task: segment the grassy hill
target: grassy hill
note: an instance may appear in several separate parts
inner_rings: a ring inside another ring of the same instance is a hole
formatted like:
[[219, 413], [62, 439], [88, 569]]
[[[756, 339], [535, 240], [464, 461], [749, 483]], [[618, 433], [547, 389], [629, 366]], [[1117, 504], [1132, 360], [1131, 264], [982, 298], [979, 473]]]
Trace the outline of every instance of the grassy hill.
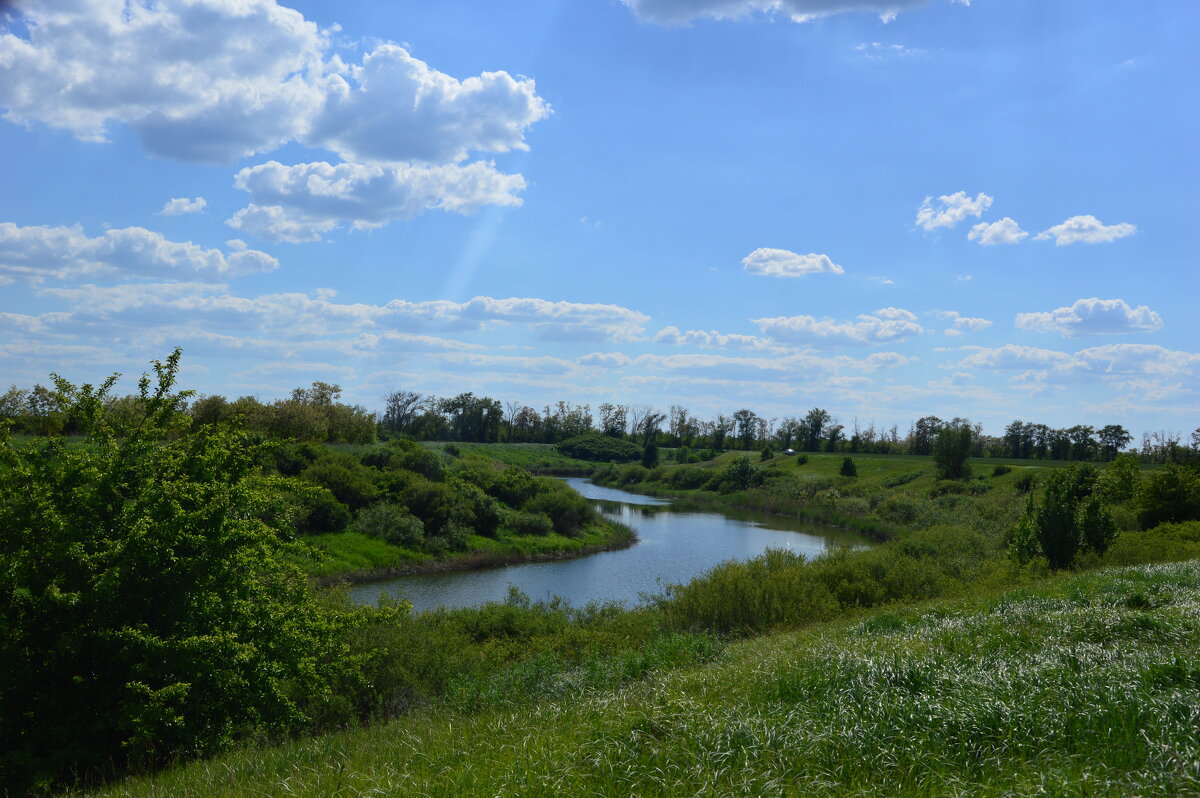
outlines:
[[226, 796], [448, 795], [1179, 795], [1200, 793], [1200, 648], [1200, 564], [1194, 561], [1054, 577], [1023, 588], [952, 601], [885, 610], [729, 645], [717, 661], [685, 668], [650, 670], [645, 677], [611, 689], [584, 671], [548, 673], [536, 690], [503, 692], [473, 709], [434, 709], [375, 727], [246, 751], [114, 785], [96, 795]]

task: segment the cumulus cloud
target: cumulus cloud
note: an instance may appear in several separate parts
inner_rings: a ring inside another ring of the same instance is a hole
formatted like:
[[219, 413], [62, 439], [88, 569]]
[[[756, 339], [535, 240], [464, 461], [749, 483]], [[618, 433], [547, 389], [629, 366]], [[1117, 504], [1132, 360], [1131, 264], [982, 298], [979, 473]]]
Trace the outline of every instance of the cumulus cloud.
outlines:
[[[779, 15], [798, 23], [846, 12], [874, 12], [887, 22], [902, 10], [923, 4], [926, 0], [622, 0], [640, 20], [666, 25], [678, 25], [704, 18], [720, 20], [735, 19], [754, 14]], [[954, 0], [963, 5], [969, 5], [970, 0]]]
[[917, 321], [916, 315], [904, 309], [888, 307], [869, 314], [860, 314], [855, 321], [840, 322], [830, 319], [818, 319], [812, 316], [777, 317], [754, 319], [754, 323], [766, 334], [778, 340], [811, 345], [825, 345], [829, 346], [873, 344], [898, 342], [912, 336], [922, 334], [924, 329]]
[[1091, 298], [1078, 300], [1070, 306], [1058, 308], [1049, 312], [1018, 313], [1015, 322], [1017, 328], [1039, 332], [1055, 332], [1067, 337], [1114, 333], [1153, 332], [1162, 328], [1163, 324], [1161, 317], [1146, 305], [1132, 307], [1122, 299], [1106, 299]]
[[161, 0], [155, 3], [102, 0], [70, 4], [33, 0], [22, 5], [27, 38], [9, 32], [0, 37], [0, 101], [8, 121], [65, 128], [84, 140], [104, 140], [110, 123], [127, 123], [153, 154], [188, 161], [227, 162], [293, 141], [329, 148], [350, 160], [448, 162], [461, 160], [470, 151], [502, 152], [523, 147], [524, 129], [550, 112], [529, 78], [514, 78], [505, 72], [487, 72], [461, 81], [431, 68], [394, 44], [380, 44], [356, 65], [347, 65], [330, 52], [329, 35], [297, 12], [269, 0]]
[[1066, 366], [1072, 362], [1072, 355], [1063, 352], [1019, 345], [1007, 344], [996, 348], [974, 347], [964, 347], [971, 352], [958, 363], [958, 367], [971, 367], [1001, 370], [1061, 367]]
[[783, 348], [766, 339], [751, 335], [733, 334], [725, 334], [715, 331], [690, 330], [683, 332], [674, 326], [668, 326], [657, 333], [654, 338], [654, 342], [672, 346], [693, 346], [706, 348], [783, 351]]
[[984, 246], [992, 246], [1008, 244], [1016, 244], [1028, 237], [1029, 233], [1021, 230], [1017, 222], [1008, 216], [998, 221], [990, 223], [980, 223], [973, 226], [968, 234], [968, 240], [977, 241]]
[[162, 234], [139, 227], [111, 229], [96, 237], [88, 237], [80, 227], [17, 226], [11, 223], [0, 223], [0, 274], [36, 283], [48, 278], [87, 277], [141, 277], [220, 280], [274, 270], [279, 264], [275, 258], [261, 251], [246, 249], [226, 255], [215, 249], [206, 249], [193, 243], [168, 241]]
[[1053, 238], [1057, 247], [1077, 243], [1103, 243], [1130, 236], [1137, 231], [1137, 226], [1127, 223], [1104, 225], [1093, 215], [1079, 215], [1072, 217], [1057, 225], [1053, 226], [1036, 236], [1034, 240], [1046, 240]]
[[844, 274], [844, 269], [833, 262], [827, 255], [811, 253], [804, 255], [781, 249], [759, 248], [750, 253], [742, 261], [744, 270], [751, 274], [781, 277], [793, 277], [819, 273]]
[[955, 311], [947, 311], [939, 310], [932, 313], [939, 318], [951, 322], [951, 327], [943, 330], [943, 334], [953, 336], [960, 336], [966, 331], [980, 331], [993, 325], [993, 321], [977, 317], [966, 317]]
[[962, 347], [971, 354], [950, 367], [1021, 371], [1019, 378], [1044, 382], [1047, 378], [1072, 379], [1083, 377], [1097, 377], [1105, 379], [1124, 379], [1131, 375], [1142, 375], [1154, 378], [1200, 378], [1200, 354], [1171, 350], [1155, 345], [1133, 344], [1113, 344], [1085, 349], [1072, 353], [1008, 344], [998, 348]]
[[179, 215], [197, 213], [201, 211], [206, 207], [207, 203], [206, 199], [202, 197], [197, 197], [193, 199], [183, 198], [174, 198], [170, 200], [165, 204], [160, 212], [163, 215]]
[[487, 204], [511, 206], [522, 203], [516, 193], [526, 188], [523, 176], [500, 173], [491, 162], [421, 166], [409, 164], [390, 165], [316, 162], [287, 166], [275, 161], [239, 170], [234, 185], [250, 194], [251, 203], [226, 221], [231, 226], [272, 241], [302, 242], [315, 241], [345, 222], [355, 229], [369, 229], [399, 218], [409, 218], [430, 209], [441, 209], [469, 215]]
[[931, 197], [927, 196], [917, 211], [916, 224], [928, 232], [942, 227], [951, 228], [970, 216], [979, 217], [992, 205], [993, 197], [981, 192], [973, 200], [963, 190], [954, 194], [939, 196], [936, 205]]

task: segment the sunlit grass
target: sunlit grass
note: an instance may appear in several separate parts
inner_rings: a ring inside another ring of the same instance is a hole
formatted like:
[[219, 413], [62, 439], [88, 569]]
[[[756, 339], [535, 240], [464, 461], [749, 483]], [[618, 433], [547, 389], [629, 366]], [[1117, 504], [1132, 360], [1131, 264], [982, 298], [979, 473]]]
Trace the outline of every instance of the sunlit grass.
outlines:
[[[365, 795], [1179, 795], [1200, 793], [1200, 566], [1190, 561], [1056, 578], [1033, 587], [960, 602], [899, 609], [736, 644], [716, 663], [677, 670], [645, 669], [643, 679], [611, 690], [604, 679], [561, 673], [543, 700], [484, 702], [475, 713], [446, 710], [404, 718], [388, 725], [243, 752], [112, 787], [108, 795]], [[596, 669], [623, 667], [597, 660]]]

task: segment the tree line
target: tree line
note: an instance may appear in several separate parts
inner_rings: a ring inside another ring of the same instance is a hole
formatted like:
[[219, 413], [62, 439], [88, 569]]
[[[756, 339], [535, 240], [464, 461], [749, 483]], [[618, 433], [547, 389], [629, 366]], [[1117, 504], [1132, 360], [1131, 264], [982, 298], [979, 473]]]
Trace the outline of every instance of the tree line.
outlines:
[[[647, 446], [723, 450], [791, 449], [808, 452], [931, 455], [943, 430], [969, 429], [971, 457], [1108, 462], [1129, 450], [1146, 462], [1182, 462], [1200, 457], [1200, 427], [1186, 441], [1176, 432], [1145, 433], [1135, 448], [1133, 435], [1122, 425], [1056, 427], [1020, 420], [1011, 421], [1000, 436], [984, 435], [982, 425], [960, 416], [947, 420], [929, 414], [914, 421], [906, 431], [852, 420], [846, 425], [826, 409], [816, 407], [799, 416], [768, 417], [747, 408], [705, 419], [674, 403], [665, 412], [651, 406], [603, 402], [593, 411], [592, 405], [560, 401], [537, 408], [517, 401], [504, 402], [467, 391], [450, 398], [399, 389], [385, 395], [381, 411], [341, 402], [341, 386], [318, 381], [307, 388], [295, 388], [288, 398], [265, 403], [250, 395], [231, 400], [221, 395], [200, 396], [178, 411], [200, 425], [239, 419], [246, 430], [274, 438], [304, 441], [366, 443], [398, 436], [420, 440], [557, 444], [584, 434], [597, 433]], [[9, 419], [17, 432], [38, 435], [78, 433], [80, 420], [72, 418], [54, 389], [36, 385], [30, 390], [14, 386], [0, 396], [0, 419]], [[110, 397], [108, 412], [133, 422], [144, 412], [137, 396]]]

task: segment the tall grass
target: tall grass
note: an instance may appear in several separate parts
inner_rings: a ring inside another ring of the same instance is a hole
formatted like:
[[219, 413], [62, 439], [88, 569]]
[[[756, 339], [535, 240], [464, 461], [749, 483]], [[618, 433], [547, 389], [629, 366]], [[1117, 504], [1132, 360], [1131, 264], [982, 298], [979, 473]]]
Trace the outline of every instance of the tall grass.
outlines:
[[1190, 795], [1200, 793], [1200, 649], [1200, 566], [1187, 562], [1055, 578], [1021, 590], [920, 609], [900, 609], [736, 644], [719, 660], [611, 687], [603, 680], [577, 690], [548, 688], [547, 701], [487, 705], [485, 711], [418, 714], [389, 725], [236, 754], [112, 787], [103, 795], [222, 796], [245, 795], [632, 795], [893, 796]]

